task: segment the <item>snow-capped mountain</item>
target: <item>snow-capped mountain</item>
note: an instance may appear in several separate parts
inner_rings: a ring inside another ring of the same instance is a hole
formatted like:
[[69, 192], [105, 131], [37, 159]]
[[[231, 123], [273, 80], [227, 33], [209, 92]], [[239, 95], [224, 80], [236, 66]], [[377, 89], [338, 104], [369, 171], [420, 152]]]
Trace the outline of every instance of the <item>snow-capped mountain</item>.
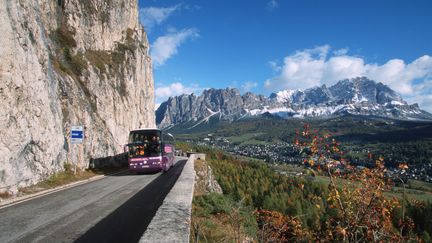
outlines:
[[420, 109], [417, 104], [408, 105], [401, 96], [384, 84], [362, 77], [343, 80], [330, 87], [322, 86], [303, 90], [284, 90], [271, 94], [268, 98], [261, 95], [256, 95], [249, 92], [241, 96], [237, 89], [213, 89], [205, 90], [201, 96], [195, 96], [194, 94], [171, 97], [156, 110], [156, 123], [162, 128], [188, 122], [196, 126], [215, 117], [221, 120], [233, 121], [244, 117], [261, 115], [267, 113], [284, 118], [301, 118], [335, 116], [349, 114], [369, 116], [376, 116], [397, 119], [426, 120], [432, 120], [432, 115]]

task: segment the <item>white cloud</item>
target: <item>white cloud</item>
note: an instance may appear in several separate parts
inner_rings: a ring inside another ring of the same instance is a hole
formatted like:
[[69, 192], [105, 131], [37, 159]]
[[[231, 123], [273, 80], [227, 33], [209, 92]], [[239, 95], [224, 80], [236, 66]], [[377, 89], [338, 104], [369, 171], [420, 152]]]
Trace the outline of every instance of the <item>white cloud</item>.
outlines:
[[193, 11], [200, 10], [201, 8], [201, 6], [196, 4], [192, 5], [184, 4], [183, 7], [184, 5], [184, 9], [191, 11]]
[[344, 48], [340, 49], [333, 51], [333, 54], [337, 56], [347, 55], [346, 54], [348, 53], [349, 49], [347, 48]]
[[294, 88], [294, 89], [314, 86], [319, 85], [322, 79], [326, 57], [330, 47], [328, 46], [322, 46], [311, 49], [307, 49], [302, 51], [298, 51], [292, 55], [284, 58], [284, 63], [280, 70], [280, 74], [277, 76], [265, 81], [265, 87], [272, 90], [290, 88]]
[[273, 61], [269, 61], [268, 64], [273, 71], [278, 72], [283, 68], [278, 64], [279, 63], [275, 60]]
[[241, 85], [241, 91], [243, 92], [247, 92], [252, 90], [252, 89], [257, 87], [258, 85], [258, 83], [257, 82], [247, 81], [245, 82]]
[[428, 111], [430, 113], [432, 113], [432, 94], [428, 93], [430, 94], [424, 94], [409, 98], [406, 99], [410, 104], [415, 103], [417, 103], [421, 109]]
[[183, 84], [179, 82], [174, 82], [176, 83], [171, 83], [170, 85], [161, 87], [157, 87], [155, 91], [155, 95], [158, 97], [166, 97], [175, 96], [183, 94], [189, 94], [193, 92], [194, 88], [184, 86]]
[[279, 5], [277, 1], [275, 0], [270, 0], [267, 4], [267, 9], [270, 11], [275, 9], [279, 7]]
[[140, 11], [140, 16], [141, 22], [145, 27], [147, 31], [151, 31], [151, 30], [154, 26], [159, 25], [165, 21], [170, 15], [181, 8], [181, 4], [178, 4], [173, 6], [164, 8], [153, 7], [141, 8]]
[[414, 86], [414, 90], [413, 95], [407, 97], [406, 99], [410, 104], [413, 103], [418, 103], [420, 107], [421, 108], [431, 113], [432, 113], [432, 77], [429, 77], [428, 79], [422, 82], [415, 85]]
[[[326, 45], [310, 49], [298, 51], [291, 55], [284, 58], [284, 62], [280, 70], [276, 76], [266, 80], [264, 85], [268, 90], [275, 91], [283, 89], [304, 89], [324, 84], [331, 85], [340, 80], [350, 78], [361, 76], [365, 76], [376, 81], [384, 83], [410, 100], [415, 100], [421, 105], [429, 101], [432, 94], [432, 84], [430, 84], [432, 77], [432, 56], [426, 55], [418, 58], [410, 63], [405, 63], [405, 61], [400, 59], [392, 59], [383, 64], [371, 63], [366, 63], [364, 58], [348, 55], [348, 49], [343, 49], [330, 53], [330, 47]], [[423, 88], [427, 84], [429, 88]]]
[[199, 36], [198, 31], [192, 27], [188, 29], [184, 29], [177, 32], [173, 30], [169, 31], [169, 33], [163, 36], [157, 38], [151, 47], [151, 56], [155, 67], [158, 67], [162, 65], [170, 58], [178, 52], [178, 47], [188, 39], [192, 39]]
[[168, 85], [160, 86], [155, 89], [156, 103], [160, 103], [167, 100], [170, 97], [176, 96], [184, 94], [189, 94], [199, 92], [203, 91], [202, 90], [197, 84], [193, 84], [189, 86], [185, 86], [185, 85], [179, 82], [175, 82]]
[[239, 82], [237, 81], [233, 81], [228, 85], [228, 88], [232, 89], [230, 88], [235, 88], [239, 87]]
[[340, 80], [348, 78], [352, 78], [364, 75], [365, 68], [363, 59], [356, 57], [344, 55], [345, 56], [338, 56], [332, 57], [325, 61], [322, 67], [322, 75], [321, 79], [325, 82], [329, 82], [329, 83]]

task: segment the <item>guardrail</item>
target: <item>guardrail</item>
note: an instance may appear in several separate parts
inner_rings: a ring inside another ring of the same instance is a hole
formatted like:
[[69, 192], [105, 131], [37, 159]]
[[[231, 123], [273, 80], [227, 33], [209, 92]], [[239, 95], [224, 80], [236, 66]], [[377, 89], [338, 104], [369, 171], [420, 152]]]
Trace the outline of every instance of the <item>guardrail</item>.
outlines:
[[188, 154], [189, 158], [184, 167], [183, 170], [176, 183], [166, 197], [153, 218], [139, 242], [141, 243], [154, 242], [189, 242], [191, 222], [191, 217], [192, 203], [194, 188], [195, 177], [194, 162], [197, 158], [205, 158], [205, 155], [201, 154]]

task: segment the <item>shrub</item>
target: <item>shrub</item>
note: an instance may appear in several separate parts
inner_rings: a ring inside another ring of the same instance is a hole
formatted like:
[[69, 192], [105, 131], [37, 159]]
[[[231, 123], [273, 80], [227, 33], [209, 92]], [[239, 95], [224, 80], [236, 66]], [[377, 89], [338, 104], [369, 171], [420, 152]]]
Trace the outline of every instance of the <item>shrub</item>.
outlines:
[[65, 47], [69, 48], [76, 47], [77, 44], [74, 38], [75, 33], [74, 31], [69, 29], [67, 25], [63, 24], [64, 25], [60, 25], [54, 32], [51, 37], [57, 44], [58, 46]]
[[112, 61], [112, 57], [110, 53], [106, 51], [100, 51], [88, 50], [87, 52], [86, 50], [85, 56], [90, 63], [98, 69], [102, 73], [106, 73], [106, 66], [112, 66], [113, 62]]
[[[358, 170], [352, 166], [343, 157], [345, 153], [341, 151], [339, 143], [328, 134], [321, 135], [316, 131], [312, 131], [309, 125], [305, 125], [302, 132], [297, 132], [295, 143], [305, 155], [305, 164], [309, 166], [316, 166], [321, 169], [326, 173], [330, 180], [329, 186], [329, 194], [326, 199], [328, 212], [326, 221], [323, 228], [316, 233], [323, 239], [353, 242], [358, 240], [375, 242], [380, 241], [403, 241], [409, 234], [402, 234], [402, 230], [409, 232], [413, 227], [409, 218], [405, 217], [402, 224], [399, 225], [400, 231], [395, 229], [392, 219], [392, 212], [400, 206], [400, 202], [395, 199], [389, 199], [385, 197], [384, 192], [390, 190], [393, 185], [390, 179], [385, 176], [384, 158], [378, 158], [375, 162], [375, 167]], [[346, 179], [345, 183], [337, 181], [342, 179]]]
[[84, 57], [83, 53], [80, 52], [75, 55], [72, 56], [70, 61], [69, 64], [73, 73], [77, 75], [77, 76], [81, 76], [82, 75], [84, 70], [88, 68], [87, 62]]

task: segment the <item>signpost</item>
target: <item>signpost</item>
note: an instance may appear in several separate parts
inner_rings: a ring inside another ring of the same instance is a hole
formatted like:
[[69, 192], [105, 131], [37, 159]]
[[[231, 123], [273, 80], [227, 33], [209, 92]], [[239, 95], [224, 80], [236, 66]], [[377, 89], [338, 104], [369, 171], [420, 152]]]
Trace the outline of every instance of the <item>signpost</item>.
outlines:
[[71, 143], [74, 144], [79, 144], [83, 142], [84, 136], [84, 130], [83, 126], [72, 126], [71, 129]]
[[[70, 132], [71, 137], [70, 137], [72, 146], [73, 148], [73, 144], [80, 144], [83, 142], [84, 136], [84, 127], [82, 126], [71, 126], [71, 134]], [[77, 161], [75, 161], [74, 166], [74, 174], [76, 174]], [[77, 159], [78, 161], [78, 157], [77, 155]], [[73, 150], [73, 149], [74, 148], [70, 149]]]

